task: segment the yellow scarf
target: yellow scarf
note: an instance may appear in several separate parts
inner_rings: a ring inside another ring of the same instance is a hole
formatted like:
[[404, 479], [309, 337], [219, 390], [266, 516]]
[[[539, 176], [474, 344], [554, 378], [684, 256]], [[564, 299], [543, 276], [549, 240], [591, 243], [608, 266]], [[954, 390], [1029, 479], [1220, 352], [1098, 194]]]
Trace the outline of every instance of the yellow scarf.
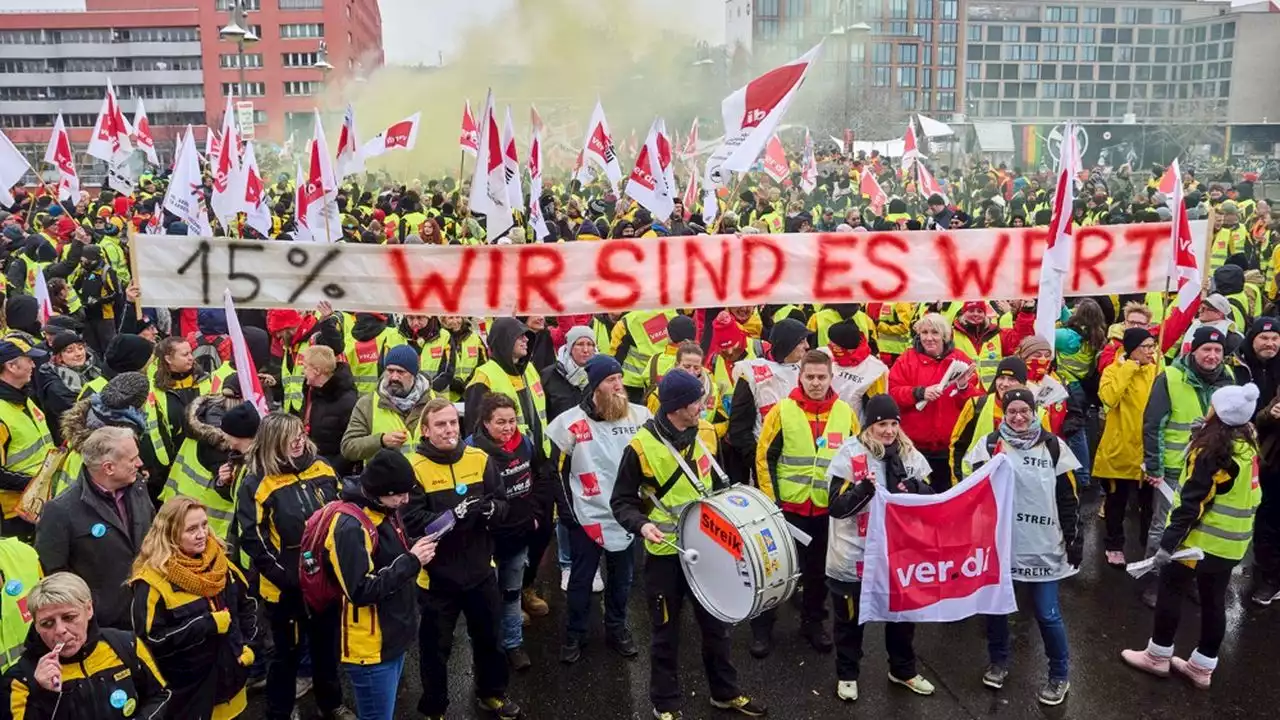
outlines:
[[226, 587], [228, 571], [227, 557], [220, 544], [210, 538], [202, 555], [198, 557], [191, 557], [179, 552], [172, 555], [166, 563], [165, 568], [166, 578], [180, 589], [200, 597], [211, 598], [221, 593]]

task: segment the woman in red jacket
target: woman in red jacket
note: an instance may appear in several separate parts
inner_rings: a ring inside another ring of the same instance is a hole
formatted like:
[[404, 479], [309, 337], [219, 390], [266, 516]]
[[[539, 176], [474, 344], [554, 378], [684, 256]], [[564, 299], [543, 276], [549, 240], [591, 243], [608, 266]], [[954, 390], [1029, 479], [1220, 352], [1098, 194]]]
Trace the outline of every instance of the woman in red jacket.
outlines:
[[[914, 325], [915, 341], [893, 364], [888, 379], [888, 392], [901, 409], [901, 428], [923, 454], [932, 468], [928, 483], [939, 493], [954, 484], [949, 463], [949, 445], [952, 432], [965, 401], [984, 392], [976, 373], [976, 366], [969, 356], [955, 348], [951, 336], [951, 326], [941, 314], [929, 313], [920, 318]], [[955, 359], [968, 364], [969, 368], [955, 383], [943, 387], [942, 380]], [[924, 402], [923, 409], [917, 409], [917, 404]]]

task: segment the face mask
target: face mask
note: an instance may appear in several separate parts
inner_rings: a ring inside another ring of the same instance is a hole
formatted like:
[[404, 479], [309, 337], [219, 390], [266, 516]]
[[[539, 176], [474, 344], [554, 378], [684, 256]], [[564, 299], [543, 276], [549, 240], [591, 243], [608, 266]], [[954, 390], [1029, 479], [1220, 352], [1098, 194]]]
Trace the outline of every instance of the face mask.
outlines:
[[1037, 382], [1043, 379], [1049, 371], [1050, 361], [1045, 359], [1033, 359], [1027, 361], [1028, 371], [1028, 380]]

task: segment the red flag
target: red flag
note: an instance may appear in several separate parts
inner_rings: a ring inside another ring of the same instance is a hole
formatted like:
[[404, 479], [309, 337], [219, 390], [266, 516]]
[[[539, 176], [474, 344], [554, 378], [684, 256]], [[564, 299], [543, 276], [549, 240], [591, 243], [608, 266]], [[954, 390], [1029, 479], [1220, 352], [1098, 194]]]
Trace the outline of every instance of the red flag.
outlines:
[[1178, 162], [1176, 158], [1165, 171], [1159, 181], [1157, 191], [1169, 198], [1172, 194], [1176, 186], [1180, 184]]
[[778, 136], [775, 134], [770, 137], [766, 146], [763, 161], [763, 170], [776, 182], [781, 183], [789, 177], [789, 168], [784, 149]]
[[695, 156], [697, 152], [698, 140], [698, 132], [699, 120], [695, 117], [688, 137], [680, 154], [682, 159], [687, 160]]
[[[1183, 198], [1183, 191], [1178, 160], [1176, 158], [1165, 173], [1172, 185], [1168, 199], [1169, 207], [1173, 214], [1171, 237], [1173, 248], [1171, 275], [1177, 282], [1177, 296], [1175, 306], [1170, 309], [1163, 328], [1167, 343], [1170, 347], [1190, 324], [1198, 313], [1201, 302], [1201, 287], [1202, 279], [1186, 207]], [[1166, 350], [1166, 346], [1161, 348], [1162, 352]]]
[[468, 153], [474, 157], [477, 156], [479, 149], [479, 135], [477, 123], [473, 115], [469, 100], [465, 103], [461, 124], [460, 146], [463, 151]]
[[682, 203], [684, 207], [684, 220], [688, 221], [692, 214], [693, 209], [698, 202], [699, 184], [697, 167], [696, 162], [690, 164], [690, 177], [682, 198]]
[[932, 195], [936, 194], [943, 197], [944, 203], [948, 200], [940, 185], [923, 163], [917, 161], [916, 165], [918, 176], [918, 181], [917, 186], [920, 194], [926, 200]]
[[868, 198], [871, 211], [877, 216], [882, 215], [882, 211], [888, 200], [887, 196], [881, 187], [870, 168], [863, 168], [860, 177], [860, 194]]
[[364, 158], [361, 147], [358, 143], [353, 106], [348, 104], [339, 136], [335, 166], [336, 176], [339, 181], [351, 175], [365, 171]]

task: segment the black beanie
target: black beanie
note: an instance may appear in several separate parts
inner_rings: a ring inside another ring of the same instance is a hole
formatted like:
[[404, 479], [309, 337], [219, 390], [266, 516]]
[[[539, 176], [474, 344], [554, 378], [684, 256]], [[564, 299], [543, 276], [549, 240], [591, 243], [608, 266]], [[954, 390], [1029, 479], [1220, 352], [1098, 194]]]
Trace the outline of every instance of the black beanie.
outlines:
[[772, 359], [777, 362], [783, 362], [788, 355], [803, 341], [807, 339], [808, 332], [804, 324], [792, 318], [785, 318], [773, 326], [769, 339], [771, 345], [770, 354]]
[[366, 496], [371, 499], [411, 492], [418, 484], [412, 467], [406, 457], [398, 451], [382, 449], [373, 458], [367, 461], [360, 477], [360, 482]]
[[1134, 328], [1127, 328], [1124, 332], [1122, 338], [1122, 344], [1126, 355], [1132, 354], [1141, 344], [1152, 337], [1151, 332], [1146, 328], [1136, 327]]
[[874, 395], [867, 399], [864, 405], [864, 418], [862, 426], [869, 427], [880, 421], [889, 420], [900, 420], [900, 411], [896, 402], [887, 393]]
[[[1013, 355], [1003, 358], [996, 369], [995, 378], [1004, 377], [1011, 377], [1019, 382], [1019, 384], [1025, 384], [1028, 379], [1028, 369], [1024, 360], [1019, 355]], [[994, 390], [994, 382], [991, 389]]]
[[862, 334], [856, 323], [850, 320], [846, 320], [830, 326], [828, 333], [830, 342], [845, 350], [856, 350], [862, 343]]
[[690, 317], [683, 315], [677, 315], [668, 322], [667, 329], [667, 333], [669, 340], [672, 345], [677, 345], [681, 342], [695, 340], [696, 336], [696, 326], [694, 322]]
[[1035, 395], [1028, 389], [1024, 387], [1017, 387], [1009, 390], [1005, 392], [1001, 399], [1001, 405], [1002, 409], [1007, 408], [1009, 404], [1015, 401], [1022, 401], [1028, 404], [1034, 410], [1037, 406]]
[[140, 336], [132, 334], [118, 334], [110, 341], [104, 356], [104, 362], [109, 369], [116, 373], [141, 371], [153, 356], [154, 344]]
[[1253, 338], [1264, 332], [1280, 332], [1280, 321], [1276, 317], [1266, 316], [1260, 316], [1254, 320], [1249, 329], [1249, 337]]
[[1210, 325], [1201, 325], [1193, 334], [1191, 344], [1191, 350], [1194, 351], [1206, 344], [1215, 343], [1223, 346], [1225, 352], [1226, 344], [1226, 339], [1221, 331]]
[[260, 415], [252, 403], [245, 402], [233, 407], [223, 415], [220, 425], [222, 432], [231, 437], [242, 439], [252, 439], [257, 435], [260, 425]]

